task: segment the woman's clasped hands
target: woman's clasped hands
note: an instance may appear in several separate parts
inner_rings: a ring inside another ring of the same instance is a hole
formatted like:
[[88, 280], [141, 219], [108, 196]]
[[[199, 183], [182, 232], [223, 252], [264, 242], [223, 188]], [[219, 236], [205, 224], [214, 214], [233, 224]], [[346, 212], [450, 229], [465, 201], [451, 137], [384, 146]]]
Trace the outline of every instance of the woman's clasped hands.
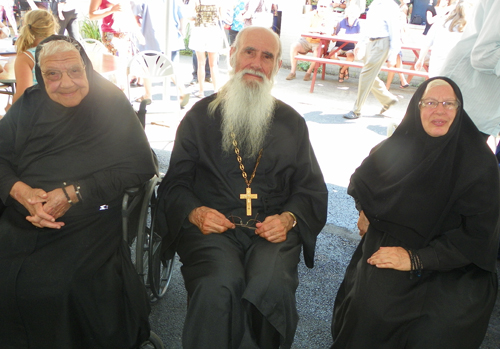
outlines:
[[11, 191], [11, 196], [24, 206], [28, 211], [30, 215], [25, 218], [38, 228], [48, 228], [59, 229], [66, 224], [63, 222], [57, 222], [56, 220], [64, 215], [71, 206], [61, 188], [57, 188], [49, 192], [44, 191], [43, 189], [33, 188], [24, 183], [19, 181], [14, 184]]

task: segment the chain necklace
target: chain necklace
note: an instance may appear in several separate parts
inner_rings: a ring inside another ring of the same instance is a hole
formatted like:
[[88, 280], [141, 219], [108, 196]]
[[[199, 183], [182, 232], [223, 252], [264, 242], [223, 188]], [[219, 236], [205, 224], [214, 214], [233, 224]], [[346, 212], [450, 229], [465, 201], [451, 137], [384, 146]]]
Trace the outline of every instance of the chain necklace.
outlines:
[[247, 216], [252, 216], [252, 211], [251, 200], [258, 198], [257, 194], [252, 194], [250, 186], [255, 176], [257, 168], [260, 162], [263, 151], [263, 147], [259, 152], [256, 162], [255, 167], [251, 176], [249, 180], [245, 171], [244, 167], [236, 139], [234, 132], [231, 132], [231, 136], [233, 140], [232, 142], [235, 149], [235, 152], [237, 156], [237, 160], [239, 164], [239, 167], [242, 172], [242, 176], [247, 184], [246, 193], [244, 194], [240, 194], [240, 199], [246, 200], [246, 212]]

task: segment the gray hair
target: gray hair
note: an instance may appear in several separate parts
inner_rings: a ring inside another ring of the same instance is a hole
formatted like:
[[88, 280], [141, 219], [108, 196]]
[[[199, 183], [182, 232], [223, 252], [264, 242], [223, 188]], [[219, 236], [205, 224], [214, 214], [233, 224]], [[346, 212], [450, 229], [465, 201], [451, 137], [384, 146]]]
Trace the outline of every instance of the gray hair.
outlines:
[[[75, 44], [65, 40], [54, 40], [45, 43], [41, 45], [39, 53], [38, 62], [38, 66], [40, 66], [40, 62], [46, 57], [56, 54], [59, 54], [67, 52], [75, 51], [80, 55], [79, 47]], [[83, 64], [83, 58], [82, 61]]]
[[425, 97], [429, 91], [431, 89], [438, 86], [447, 86], [452, 87], [447, 81], [440, 79], [436, 79], [434, 80], [433, 80], [427, 85], [421, 98], [425, 98]]
[[[276, 57], [275, 66], [273, 70], [273, 77], [279, 69], [282, 55], [282, 45], [279, 36], [274, 32], [270, 28], [259, 27], [258, 28], [263, 29], [269, 32], [274, 37], [278, 44], [279, 49]], [[246, 27], [241, 30], [236, 37], [235, 41], [233, 43], [232, 47], [234, 47], [236, 53], [238, 52], [241, 47], [241, 39], [244, 35], [246, 31], [257, 28], [253, 26], [249, 26], [251, 27]], [[231, 57], [231, 66], [235, 67], [236, 54], [234, 54]]]

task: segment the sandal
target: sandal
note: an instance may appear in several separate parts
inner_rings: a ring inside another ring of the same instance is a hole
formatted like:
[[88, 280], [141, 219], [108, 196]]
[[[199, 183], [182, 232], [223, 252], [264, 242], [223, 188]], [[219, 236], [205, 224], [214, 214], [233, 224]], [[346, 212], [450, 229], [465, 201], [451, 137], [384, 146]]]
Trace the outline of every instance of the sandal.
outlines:
[[341, 73], [339, 72], [338, 82], [340, 83], [344, 82], [344, 73]]
[[344, 73], [344, 79], [347, 80], [349, 79], [349, 68], [348, 66]]

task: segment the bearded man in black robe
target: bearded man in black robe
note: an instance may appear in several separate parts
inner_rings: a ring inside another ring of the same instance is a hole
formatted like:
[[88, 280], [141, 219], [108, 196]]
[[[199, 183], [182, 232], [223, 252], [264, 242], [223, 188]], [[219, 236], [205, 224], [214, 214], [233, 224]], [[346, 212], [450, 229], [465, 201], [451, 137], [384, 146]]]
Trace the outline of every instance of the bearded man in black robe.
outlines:
[[201, 100], [186, 115], [179, 126], [168, 172], [160, 188], [160, 213], [157, 221], [163, 234], [167, 258], [171, 258], [176, 250], [180, 257], [185, 285], [190, 298], [183, 333], [183, 348], [291, 348], [298, 320], [294, 293], [298, 285], [297, 267], [303, 245], [305, 264], [312, 268], [316, 238], [326, 221], [327, 203], [327, 192], [323, 177], [309, 140], [307, 127], [303, 118], [289, 106], [271, 96], [273, 79], [281, 65], [281, 46], [278, 36], [267, 28], [249, 27], [239, 33], [231, 52], [232, 77], [219, 93]]

